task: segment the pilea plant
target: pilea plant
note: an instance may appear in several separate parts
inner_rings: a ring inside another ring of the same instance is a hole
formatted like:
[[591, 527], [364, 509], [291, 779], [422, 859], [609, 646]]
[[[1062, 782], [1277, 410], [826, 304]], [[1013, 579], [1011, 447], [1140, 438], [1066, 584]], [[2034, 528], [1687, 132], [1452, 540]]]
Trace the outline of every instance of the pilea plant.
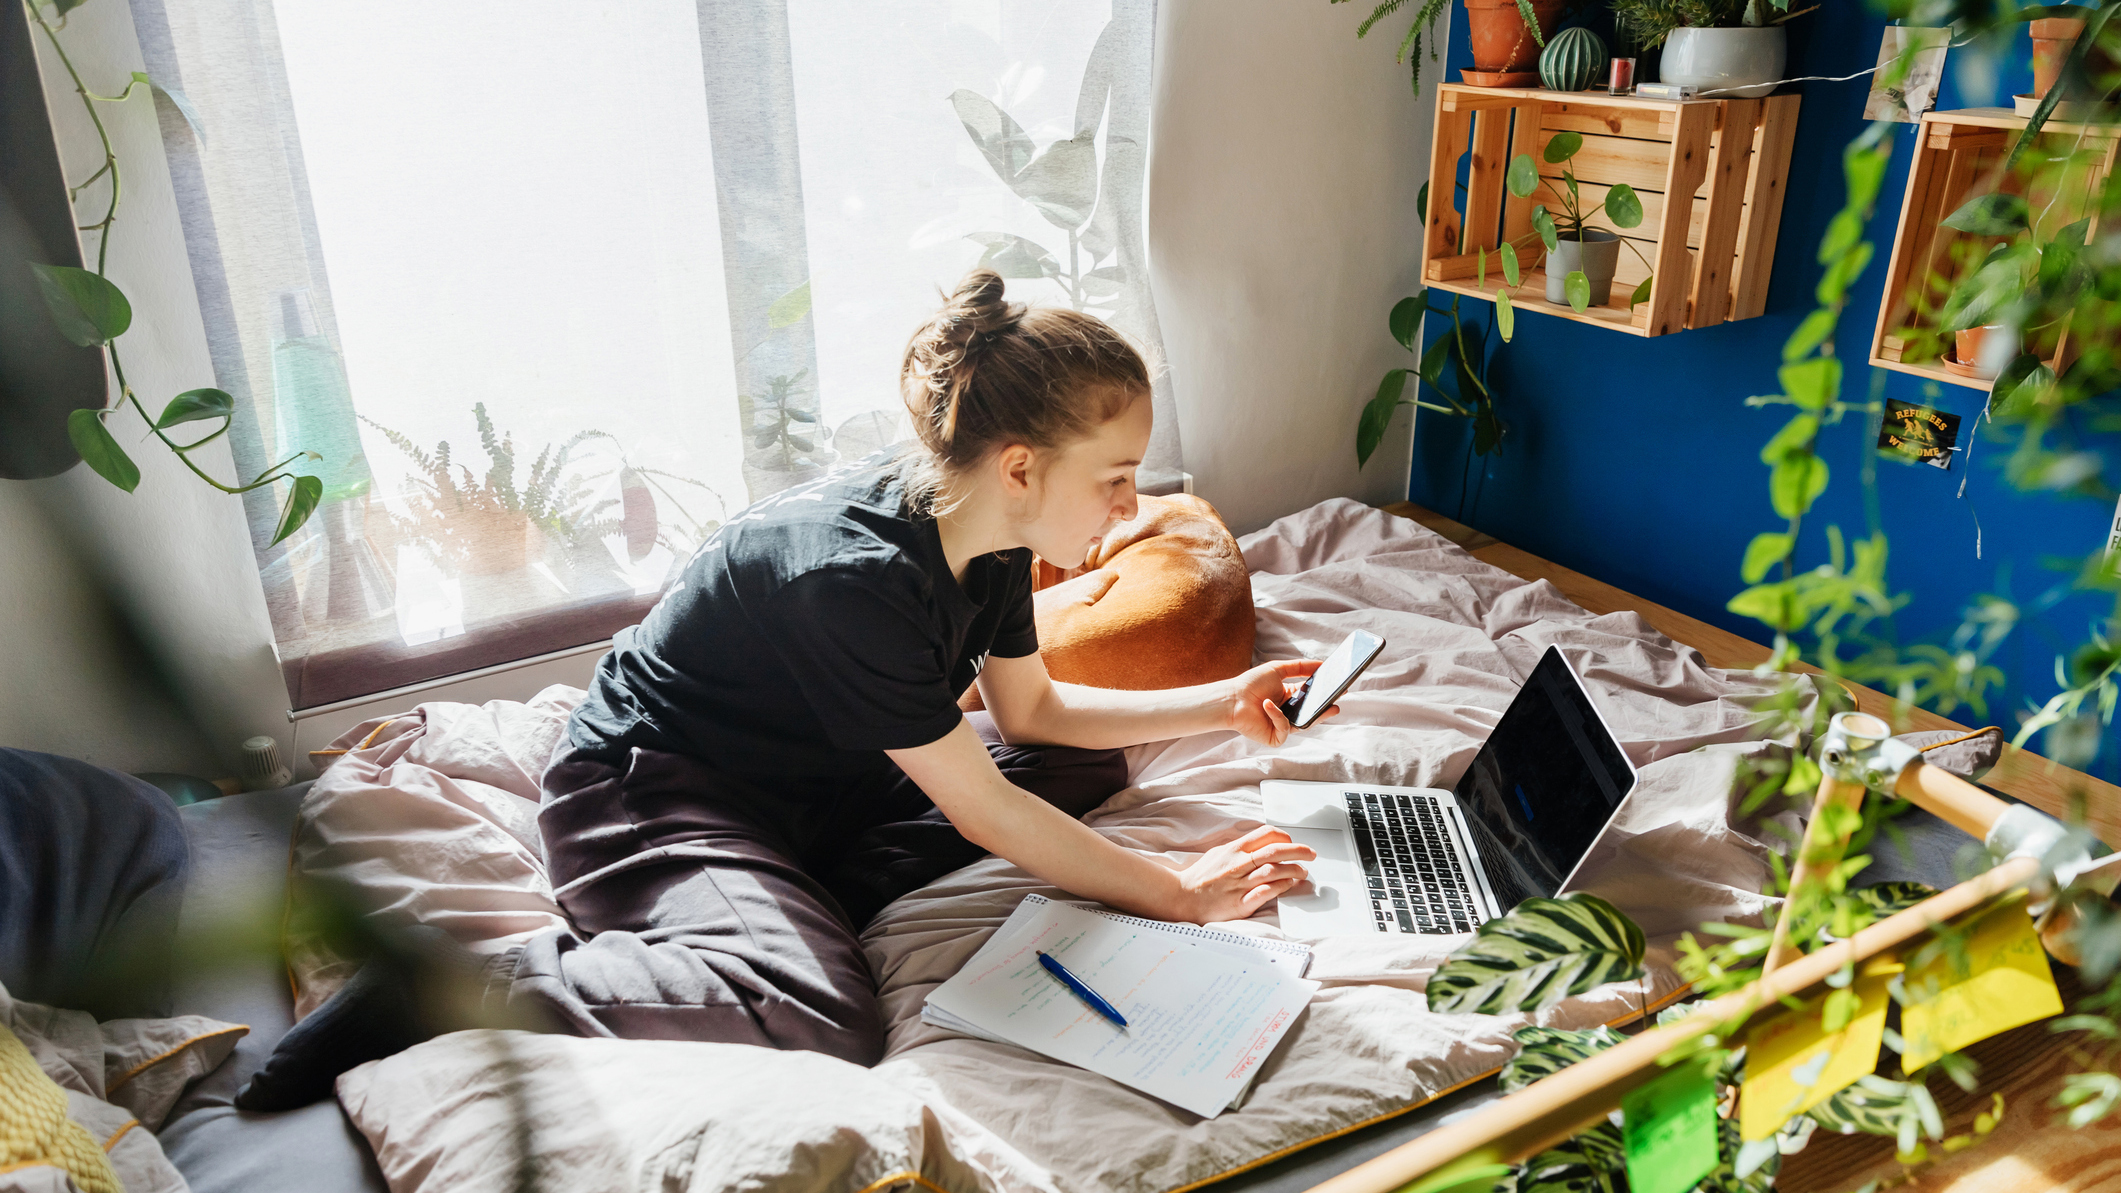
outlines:
[[[1544, 203], [1534, 205], [1529, 216], [1533, 231], [1515, 242], [1503, 241], [1498, 250], [1505, 281], [1512, 287], [1521, 283], [1518, 246], [1539, 239], [1551, 262], [1562, 240], [1585, 244], [1595, 230], [1589, 222], [1602, 211], [1616, 229], [1631, 229], [1640, 226], [1645, 214], [1639, 197], [1627, 183], [1612, 184], [1598, 202], [1589, 204], [1569, 164], [1584, 143], [1581, 135], [1570, 130], [1554, 134], [1541, 153], [1546, 164], [1559, 167], [1561, 185], [1542, 173], [1529, 154], [1515, 155], [1505, 173], [1505, 185], [1514, 196], [1527, 199], [1543, 187], [1551, 193], [1561, 208], [1558, 214]], [[1586, 272], [1576, 268], [1563, 276], [1562, 287], [1569, 305], [1580, 315], [1589, 308], [1593, 286]], [[1649, 298], [1653, 277], [1646, 275], [1631, 294], [1629, 308]], [[1498, 321], [1509, 322], [1507, 291], [1496, 291]], [[1649, 268], [1651, 263], [1629, 238], [1615, 237]], [[1481, 261], [1484, 279], [1485, 252]]]
[[[1396, 409], [1405, 405], [1472, 420], [1473, 429], [1467, 460], [1499, 454], [1508, 428], [1499, 415], [1488, 375], [1490, 348], [1488, 323], [1469, 337], [1460, 309], [1460, 295], [1453, 293], [1449, 308], [1434, 307], [1426, 289], [1394, 305], [1387, 324], [1395, 341], [1419, 357], [1417, 369], [1390, 369], [1359, 417], [1356, 440], [1359, 468], [1374, 454]], [[1536, 238], [1549, 253], [1565, 238], [1581, 241], [1601, 210], [1616, 228], [1637, 228], [1644, 217], [1640, 198], [1625, 182], [1610, 187], [1601, 200], [1586, 207], [1582, 188], [1567, 165], [1584, 144], [1579, 134], [1564, 131], [1552, 137], [1541, 155], [1549, 165], [1560, 166], [1560, 185], [1542, 174], [1529, 154], [1516, 155], [1506, 172], [1506, 185], [1518, 198], [1529, 198], [1544, 184], [1560, 204], [1559, 218], [1542, 202], [1529, 213], [1533, 232], [1498, 246], [1494, 263], [1506, 286], [1494, 290], [1493, 328], [1504, 343], [1514, 338], [1515, 310], [1508, 290], [1523, 282], [1519, 248]], [[1562, 280], [1569, 304], [1580, 313], [1588, 308], [1592, 285], [1583, 270], [1572, 270]], [[1451, 318], [1451, 327], [1424, 351], [1420, 346], [1422, 316], [1431, 313]], [[1441, 403], [1405, 394], [1410, 373], [1429, 386]], [[1485, 288], [1489, 274], [1489, 254], [1484, 247], [1477, 252], [1476, 283]], [[1646, 275], [1631, 295], [1630, 306], [1647, 299], [1653, 281]], [[1424, 183], [1416, 202], [1426, 225], [1430, 188]], [[1455, 393], [1441, 384], [1448, 368]], [[1463, 517], [1465, 483], [1462, 477], [1459, 517]], [[1622, 241], [1640, 256], [1632, 241]]]
[[[106, 193], [101, 218], [80, 228], [98, 236], [94, 270], [31, 262], [45, 304], [63, 336], [77, 345], [106, 351], [117, 386], [116, 401], [98, 409], [75, 409], [66, 420], [69, 439], [86, 464], [102, 478], [128, 493], [140, 484], [141, 470], [112, 433], [108, 422], [129, 407], [145, 423], [147, 430], [203, 482], [226, 494], [243, 494], [287, 481], [291, 483], [271, 541], [277, 543], [301, 527], [314, 511], [324, 491], [321, 478], [296, 471], [301, 462], [322, 459], [314, 453], [299, 449], [248, 480], [225, 483], [202, 468], [190, 454], [225, 435], [234, 423], [234, 398], [219, 388], [201, 387], [177, 394], [153, 415], [127, 380], [118, 340], [132, 327], [133, 309], [125, 294], [106, 277], [108, 250], [121, 199], [123, 170], [99, 111], [100, 104], [126, 102], [136, 93], [162, 92], [204, 138], [189, 99], [137, 71], [115, 96], [90, 91], [59, 38], [68, 15], [85, 0], [51, 0], [42, 7], [34, 0], [24, 0], [24, 10], [46, 39], [69, 78], [101, 143], [103, 163], [69, 191], [69, 199], [78, 201], [82, 193], [101, 181]], [[173, 429], [200, 422], [220, 424], [199, 438], [180, 443]]]

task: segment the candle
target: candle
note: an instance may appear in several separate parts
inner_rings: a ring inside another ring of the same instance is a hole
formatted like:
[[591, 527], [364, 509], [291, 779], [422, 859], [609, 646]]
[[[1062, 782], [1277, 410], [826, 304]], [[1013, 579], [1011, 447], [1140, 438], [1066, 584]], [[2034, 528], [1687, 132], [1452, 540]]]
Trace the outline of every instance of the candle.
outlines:
[[1634, 86], [1634, 75], [1636, 59], [1632, 57], [1613, 57], [1610, 62], [1609, 95], [1623, 95], [1631, 92]]

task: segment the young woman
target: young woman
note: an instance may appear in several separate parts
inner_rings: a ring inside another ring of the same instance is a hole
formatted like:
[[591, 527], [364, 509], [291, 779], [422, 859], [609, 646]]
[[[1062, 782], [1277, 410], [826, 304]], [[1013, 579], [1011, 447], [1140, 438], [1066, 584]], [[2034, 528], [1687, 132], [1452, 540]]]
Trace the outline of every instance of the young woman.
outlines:
[[[1277, 704], [1315, 661], [1269, 663], [1223, 683], [1153, 693], [1099, 690], [1052, 682], [1038, 656], [1031, 601], [1031, 555], [1076, 567], [1110, 528], [1137, 513], [1134, 476], [1151, 434], [1150, 380], [1141, 358], [1107, 325], [1084, 314], [1004, 303], [1002, 279], [984, 270], [969, 275], [905, 351], [901, 386], [920, 444], [898, 456], [791, 489], [748, 508], [707, 539], [642, 626], [618, 635], [547, 774], [540, 824], [556, 894], [578, 931], [539, 938], [508, 960], [512, 997], [540, 1003], [581, 1034], [727, 1041], [816, 1050], [868, 1065], [883, 1054], [883, 1023], [857, 932], [890, 900], [993, 851], [1068, 892], [1145, 916], [1198, 923], [1247, 917], [1302, 879], [1311, 851], [1268, 827], [1215, 847], [1183, 870], [1113, 844], [1077, 820], [1127, 783], [1119, 746], [1220, 729], [1279, 745], [1291, 730]], [[976, 681], [988, 714], [961, 715], [955, 702]]]

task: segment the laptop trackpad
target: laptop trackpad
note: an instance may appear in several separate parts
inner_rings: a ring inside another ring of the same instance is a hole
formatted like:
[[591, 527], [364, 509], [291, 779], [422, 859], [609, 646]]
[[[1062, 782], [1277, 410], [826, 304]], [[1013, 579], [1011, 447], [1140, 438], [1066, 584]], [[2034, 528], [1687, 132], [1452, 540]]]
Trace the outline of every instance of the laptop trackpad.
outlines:
[[1284, 828], [1293, 840], [1312, 847], [1319, 854], [1316, 860], [1304, 863], [1311, 879], [1278, 899], [1280, 923], [1285, 931], [1300, 937], [1373, 932], [1367, 885], [1346, 832], [1334, 830]]
[[1284, 827], [1283, 830], [1294, 842], [1312, 847], [1318, 854], [1318, 863], [1303, 863], [1316, 873], [1319, 863], [1352, 867], [1357, 865], [1347, 832], [1335, 829]]

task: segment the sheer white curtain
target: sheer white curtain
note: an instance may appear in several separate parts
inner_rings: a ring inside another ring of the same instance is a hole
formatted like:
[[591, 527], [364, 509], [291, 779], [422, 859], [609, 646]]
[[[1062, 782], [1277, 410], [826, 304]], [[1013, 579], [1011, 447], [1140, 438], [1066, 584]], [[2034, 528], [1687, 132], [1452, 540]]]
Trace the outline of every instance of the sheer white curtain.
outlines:
[[[247, 467], [302, 449], [319, 453], [326, 502], [303, 533], [258, 555], [296, 709], [596, 640], [640, 617], [699, 538], [747, 502], [893, 443], [901, 432], [897, 353], [949, 283], [981, 261], [1010, 276], [1012, 296], [1100, 313], [1160, 356], [1141, 233], [1153, 0], [929, 0], [858, 6], [830, 0], [462, 0], [445, 6], [393, 0], [132, 0], [150, 70], [193, 99], [207, 139], [166, 110], [163, 124], [219, 384], [240, 398], [236, 445]], [[1180, 468], [1175, 418], [1163, 385], [1146, 483], [1171, 488]], [[272, 502], [252, 507], [255, 541], [270, 539]]]

